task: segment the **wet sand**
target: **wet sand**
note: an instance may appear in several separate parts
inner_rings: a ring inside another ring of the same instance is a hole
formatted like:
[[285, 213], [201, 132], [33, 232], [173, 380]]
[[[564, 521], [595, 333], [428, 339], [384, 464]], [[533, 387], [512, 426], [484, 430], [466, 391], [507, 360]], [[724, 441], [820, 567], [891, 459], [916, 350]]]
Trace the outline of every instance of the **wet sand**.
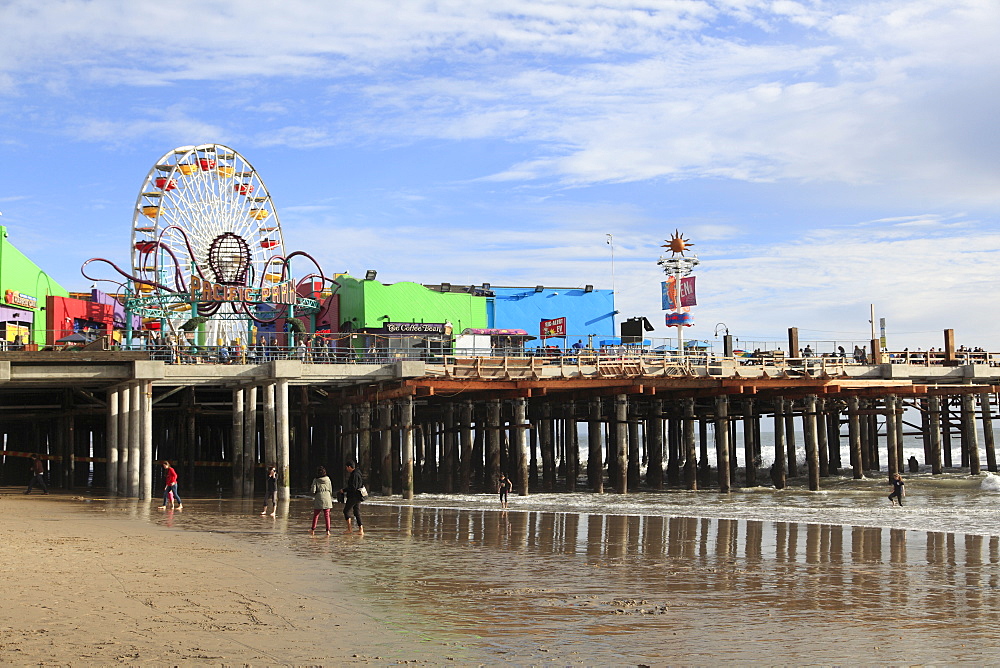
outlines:
[[[366, 538], [337, 535], [311, 539], [304, 531], [312, 511], [308, 498], [281, 505], [277, 518], [260, 518], [256, 504], [229, 500], [185, 499], [184, 513], [160, 513], [138, 502], [0, 497], [4, 583], [12, 595], [0, 616], [0, 657], [9, 663], [336, 665], [353, 662], [388, 664], [414, 660], [436, 665], [813, 665], [995, 664], [1000, 656], [1000, 540], [997, 536], [767, 520], [497, 509], [492, 496], [469, 500], [480, 508], [417, 507], [390, 500], [365, 503]], [[12, 542], [16, 563], [42, 565], [38, 588], [24, 587], [23, 567], [10, 568]], [[347, 597], [365, 614], [344, 618], [337, 605]]]
[[[321, 665], [418, 663], [432, 665], [473, 662], [458, 648], [420, 636], [383, 620], [354, 595], [350, 582], [352, 575], [335, 560], [309, 558], [234, 538], [233, 534], [182, 530], [182, 513], [160, 513], [153, 504], [99, 502], [57, 493], [25, 496], [16, 488], [0, 491], [0, 586], [4, 590], [0, 613], [0, 662], [13, 665]], [[322, 544], [331, 538], [311, 538], [303, 531], [297, 540]]]

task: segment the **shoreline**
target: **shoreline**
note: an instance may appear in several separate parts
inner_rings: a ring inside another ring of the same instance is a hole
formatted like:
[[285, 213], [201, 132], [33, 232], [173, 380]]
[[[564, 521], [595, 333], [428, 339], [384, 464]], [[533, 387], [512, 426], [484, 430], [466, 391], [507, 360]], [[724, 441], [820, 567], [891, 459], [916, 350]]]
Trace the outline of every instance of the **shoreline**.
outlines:
[[461, 647], [415, 635], [381, 618], [352, 591], [350, 572], [333, 553], [327, 560], [309, 559], [265, 543], [250, 544], [223, 533], [164, 527], [128, 513], [148, 514], [142, 502], [97, 506], [91, 498], [65, 493], [23, 495], [21, 487], [0, 488], [0, 542], [6, 557], [0, 570], [6, 600], [0, 615], [0, 663], [73, 665], [150, 664], [341, 665], [345, 664], [448, 663], [466, 653]]

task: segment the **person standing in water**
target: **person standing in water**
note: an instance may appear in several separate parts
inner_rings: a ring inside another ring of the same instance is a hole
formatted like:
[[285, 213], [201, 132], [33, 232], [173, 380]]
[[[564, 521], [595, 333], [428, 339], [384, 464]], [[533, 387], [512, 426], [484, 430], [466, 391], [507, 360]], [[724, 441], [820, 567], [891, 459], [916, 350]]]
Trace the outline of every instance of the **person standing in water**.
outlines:
[[173, 510], [173, 503], [176, 502], [176, 510], [183, 510], [183, 505], [179, 496], [177, 483], [178, 479], [177, 473], [171, 466], [169, 461], [165, 460], [161, 464], [165, 472], [165, 477], [164, 498], [163, 505], [158, 508], [165, 511], [169, 506]]
[[364, 535], [364, 529], [360, 511], [360, 505], [364, 497], [362, 490], [365, 486], [361, 472], [357, 468], [355, 462], [348, 460], [345, 465], [347, 476], [346, 486], [341, 490], [345, 496], [345, 505], [343, 511], [346, 523], [346, 529], [343, 534], [352, 534], [352, 512], [357, 524], [359, 537]]
[[332, 483], [324, 467], [320, 466], [317, 471], [317, 477], [313, 479], [310, 489], [314, 500], [312, 523], [310, 533], [314, 533], [317, 525], [320, 512], [324, 515], [326, 534], [329, 535], [331, 528], [331, 521], [330, 514], [333, 504], [332, 487]]
[[267, 515], [268, 505], [272, 508], [270, 516], [274, 517], [276, 512], [277, 500], [277, 479], [276, 468], [272, 466], [268, 468], [266, 480], [265, 500], [263, 509], [260, 515]]
[[888, 498], [892, 505], [896, 505], [897, 500], [899, 506], [903, 506], [904, 488], [904, 484], [900, 474], [897, 472], [890, 477], [890, 482], [893, 489]]
[[508, 505], [508, 494], [512, 491], [513, 485], [511, 480], [507, 477], [505, 473], [501, 473], [498, 483], [498, 488], [499, 498], [502, 509], [507, 509]]

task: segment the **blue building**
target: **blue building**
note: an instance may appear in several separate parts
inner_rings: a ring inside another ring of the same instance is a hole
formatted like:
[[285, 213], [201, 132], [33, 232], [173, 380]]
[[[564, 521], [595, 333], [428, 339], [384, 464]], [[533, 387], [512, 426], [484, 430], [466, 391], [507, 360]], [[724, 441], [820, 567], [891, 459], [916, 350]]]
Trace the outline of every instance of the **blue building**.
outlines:
[[[616, 336], [614, 318], [616, 311], [614, 305], [614, 294], [612, 290], [595, 290], [592, 286], [580, 287], [547, 287], [539, 285], [528, 287], [489, 287], [487, 316], [491, 328], [504, 329], [521, 329], [538, 338], [526, 342], [525, 347], [536, 347], [542, 345], [554, 345], [567, 348], [578, 341], [598, 347], [601, 340]], [[549, 338], [544, 341], [539, 338], [541, 321], [566, 318], [566, 338]]]

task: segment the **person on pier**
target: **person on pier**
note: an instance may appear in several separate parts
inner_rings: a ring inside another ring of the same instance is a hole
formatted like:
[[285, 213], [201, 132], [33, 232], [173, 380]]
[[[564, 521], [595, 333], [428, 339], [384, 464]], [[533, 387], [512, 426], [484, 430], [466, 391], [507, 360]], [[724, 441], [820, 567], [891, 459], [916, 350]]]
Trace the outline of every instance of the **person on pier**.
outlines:
[[30, 465], [30, 470], [32, 477], [24, 494], [30, 494], [36, 484], [40, 486], [44, 494], [49, 494], [45, 480], [45, 467], [43, 462], [37, 454], [34, 453], [30, 455], [31, 462]]
[[358, 470], [355, 462], [348, 460], [345, 464], [347, 475], [347, 482], [345, 487], [341, 490], [345, 497], [344, 516], [346, 523], [344, 534], [352, 534], [352, 514], [357, 524], [359, 537], [364, 535], [364, 529], [360, 509], [360, 505], [367, 492], [361, 472]]
[[890, 480], [893, 490], [888, 496], [888, 498], [893, 506], [898, 501], [899, 506], [903, 506], [903, 498], [905, 494], [904, 489], [904, 484], [900, 474], [897, 472], [891, 476]]

